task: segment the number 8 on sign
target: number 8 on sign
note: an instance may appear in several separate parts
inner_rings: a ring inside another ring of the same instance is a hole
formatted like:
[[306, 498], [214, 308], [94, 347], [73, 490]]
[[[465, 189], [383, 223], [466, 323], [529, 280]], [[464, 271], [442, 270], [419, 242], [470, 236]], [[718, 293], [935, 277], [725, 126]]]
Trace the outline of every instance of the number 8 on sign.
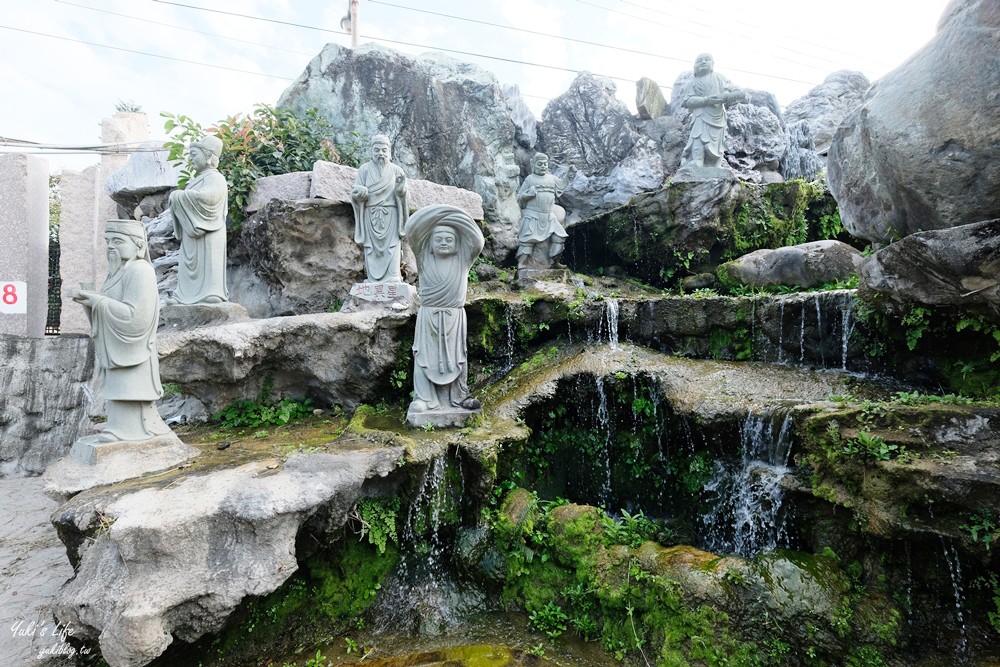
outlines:
[[0, 313], [9, 314], [25, 314], [27, 311], [26, 288], [26, 283], [18, 281], [5, 281], [0, 283]]

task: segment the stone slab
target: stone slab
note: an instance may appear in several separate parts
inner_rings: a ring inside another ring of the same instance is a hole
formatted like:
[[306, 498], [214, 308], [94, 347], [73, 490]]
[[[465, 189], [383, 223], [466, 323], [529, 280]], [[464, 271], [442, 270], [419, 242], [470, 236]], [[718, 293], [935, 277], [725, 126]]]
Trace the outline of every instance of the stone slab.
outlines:
[[[412, 211], [434, 204], [445, 204], [455, 206], [466, 212], [475, 220], [484, 220], [483, 199], [478, 193], [451, 186], [447, 186], [420, 179], [408, 179], [409, 206]], [[317, 161], [314, 165], [310, 198], [321, 198], [350, 203], [350, 193], [355, 183], [357, 170], [353, 168], [324, 161]]]
[[340, 311], [350, 313], [365, 310], [390, 308], [397, 311], [415, 310], [418, 303], [418, 295], [416, 290], [413, 286], [406, 283], [355, 283], [350, 290], [348, 297]]
[[482, 409], [468, 410], [457, 408], [420, 412], [408, 410], [406, 418], [408, 424], [417, 428], [423, 428], [429, 424], [436, 428], [460, 428], [466, 426], [471, 418], [482, 414]]
[[674, 182], [695, 182], [719, 179], [729, 182], [736, 180], [735, 173], [722, 167], [699, 167], [691, 165], [684, 165], [670, 178]]
[[231, 323], [246, 322], [251, 319], [246, 308], [239, 304], [232, 302], [225, 302], [217, 304], [183, 304], [163, 305], [160, 310], [160, 321], [159, 330], [167, 330], [176, 331], [193, 329], [208, 326], [218, 326]]
[[[122, 168], [110, 174], [104, 184], [105, 192], [127, 210], [133, 210], [145, 196], [171, 190], [177, 187], [181, 168], [167, 161], [168, 151], [164, 150], [156, 151], [145, 150], [131, 155]], [[146, 142], [140, 146], [145, 149], [163, 147], [161, 142]]]
[[90, 439], [82, 439], [75, 442], [68, 456], [49, 466], [42, 478], [46, 481], [44, 493], [51, 498], [63, 502], [80, 492], [94, 487], [108, 485], [169, 470], [194, 458], [199, 454], [199, 449], [183, 443], [173, 432], [142, 441], [125, 441], [95, 444]]
[[313, 172], [293, 172], [291, 173], [259, 178], [255, 183], [255, 190], [251, 193], [245, 209], [247, 213], [252, 213], [261, 209], [273, 199], [294, 201], [316, 197], [312, 194], [313, 182]]
[[60, 220], [60, 276], [62, 281], [60, 327], [60, 334], [89, 334], [91, 330], [90, 321], [85, 308], [65, 295], [67, 291], [88, 284], [99, 289], [102, 282], [98, 278], [107, 274], [107, 262], [98, 202], [100, 174], [100, 168], [96, 165], [87, 168], [80, 172], [66, 170], [62, 174], [60, 182], [61, 205]]
[[47, 160], [22, 153], [0, 155], [0, 237], [3, 241], [0, 251], [0, 283], [24, 282], [26, 294], [18, 294], [15, 286], [4, 292], [4, 304], [12, 307], [18, 305], [14, 299], [26, 304], [26, 312], [0, 312], [0, 333], [36, 338], [44, 337], [48, 308], [48, 183], [49, 169]]

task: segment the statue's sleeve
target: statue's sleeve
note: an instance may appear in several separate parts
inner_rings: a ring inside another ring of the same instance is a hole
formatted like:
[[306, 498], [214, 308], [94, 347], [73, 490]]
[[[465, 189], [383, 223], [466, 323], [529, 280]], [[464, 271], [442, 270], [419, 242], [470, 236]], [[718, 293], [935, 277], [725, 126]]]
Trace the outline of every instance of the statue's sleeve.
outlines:
[[94, 326], [100, 329], [100, 339], [105, 347], [106, 355], [113, 367], [126, 367], [138, 365], [149, 359], [148, 338], [156, 326], [158, 303], [155, 272], [151, 264], [144, 261], [126, 269], [128, 273], [123, 279], [123, 293], [121, 301], [103, 295], [92, 308]]
[[217, 171], [213, 171], [195, 179], [186, 189], [172, 192], [170, 196], [170, 206], [172, 210], [175, 224], [175, 236], [178, 227], [188, 236], [199, 237], [209, 232], [224, 228], [227, 205], [227, 184], [225, 178]]
[[[364, 218], [366, 202], [356, 199], [352, 191], [350, 197], [355, 219], [355, 231], [354, 240], [356, 244], [364, 244], [366, 236], [365, 231]], [[355, 183], [355, 187], [359, 185], [367, 187], [364, 180], [365, 168], [363, 164], [358, 170]]]

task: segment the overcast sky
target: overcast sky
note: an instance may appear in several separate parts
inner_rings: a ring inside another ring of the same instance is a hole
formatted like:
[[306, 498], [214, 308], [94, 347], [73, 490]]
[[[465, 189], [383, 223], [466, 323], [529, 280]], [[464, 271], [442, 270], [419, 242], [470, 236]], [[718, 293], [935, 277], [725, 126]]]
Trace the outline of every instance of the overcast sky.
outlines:
[[[667, 88], [704, 50], [714, 54], [717, 69], [739, 86], [770, 90], [784, 107], [838, 69], [858, 69], [873, 81], [896, 67], [931, 38], [948, 0], [563, 0], [360, 0], [361, 42], [375, 41], [408, 54], [449, 49], [453, 58], [475, 63], [495, 74], [501, 83], [517, 84], [539, 118], [547, 100], [565, 91], [579, 69], [614, 78], [620, 98], [634, 111], [635, 80], [646, 75]], [[338, 29], [349, 0], [176, 0], [0, 0], [0, 89], [5, 93], [0, 119], [1, 137], [65, 145], [93, 144], [100, 138], [99, 125], [120, 100], [137, 104], [150, 116], [153, 137], [163, 137], [161, 111], [188, 114], [205, 126], [263, 103], [272, 104], [328, 41], [349, 47], [350, 39]], [[98, 161], [96, 156], [48, 156], [52, 170], [82, 168]]]

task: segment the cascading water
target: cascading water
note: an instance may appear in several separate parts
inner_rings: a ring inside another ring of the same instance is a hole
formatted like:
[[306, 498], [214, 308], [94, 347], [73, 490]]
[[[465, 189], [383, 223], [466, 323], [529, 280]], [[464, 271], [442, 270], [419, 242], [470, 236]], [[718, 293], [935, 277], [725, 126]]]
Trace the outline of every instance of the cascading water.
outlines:
[[605, 300], [605, 309], [604, 313], [607, 324], [608, 332], [608, 340], [612, 350], [617, 349], [619, 341], [618, 329], [619, 325], [619, 309], [620, 305], [617, 299], [609, 298]]
[[853, 317], [853, 310], [855, 302], [852, 294], [845, 294], [845, 303], [841, 311], [841, 368], [847, 370], [848, 352], [850, 339], [855, 325]]
[[484, 601], [482, 592], [457, 582], [451, 573], [447, 556], [450, 551], [442, 533], [442, 511], [457, 501], [446, 481], [447, 460], [443, 455], [434, 459], [425, 470], [418, 494], [410, 505], [400, 539], [400, 562], [383, 587], [373, 607], [374, 634], [406, 632], [424, 635], [437, 635], [459, 626], [468, 614], [481, 608]]
[[598, 405], [595, 414], [596, 420], [595, 429], [604, 435], [604, 443], [600, 453], [603, 475], [599, 496], [600, 506], [606, 506], [610, 498], [612, 487], [611, 478], [610, 447], [612, 432], [606, 392], [604, 386], [603, 377], [596, 377], [596, 388], [598, 396]]
[[790, 470], [788, 466], [791, 447], [791, 415], [783, 417], [749, 414], [741, 427], [741, 461], [738, 467], [719, 464], [714, 477], [703, 489], [712, 495], [711, 509], [701, 517], [706, 528], [705, 547], [719, 553], [732, 553], [747, 557], [762, 551], [776, 548], [787, 540], [784, 522], [782, 479]]
[[943, 537], [941, 537], [942, 549], [954, 591], [955, 603], [955, 616], [960, 632], [960, 636], [956, 648], [956, 653], [960, 656], [966, 656], [968, 644], [967, 630], [965, 619], [965, 597], [962, 579], [961, 566], [957, 551], [953, 545]]
[[515, 340], [514, 332], [516, 324], [516, 320], [513, 314], [513, 308], [507, 307], [504, 314], [505, 328], [505, 333], [503, 347], [501, 351], [504, 360], [503, 364], [502, 372], [509, 372], [514, 366]]

